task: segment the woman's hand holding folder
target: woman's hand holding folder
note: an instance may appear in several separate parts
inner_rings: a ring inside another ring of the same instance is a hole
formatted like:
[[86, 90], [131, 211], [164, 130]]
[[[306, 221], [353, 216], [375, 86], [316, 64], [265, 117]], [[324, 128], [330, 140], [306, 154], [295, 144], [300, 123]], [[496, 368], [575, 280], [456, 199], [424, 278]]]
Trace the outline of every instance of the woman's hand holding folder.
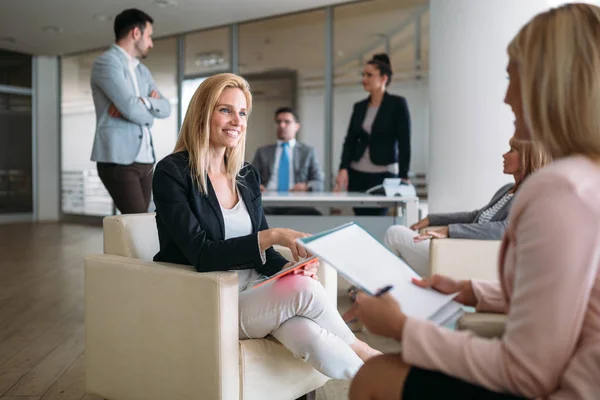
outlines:
[[318, 260], [314, 260], [314, 261], [300, 268], [293, 271], [294, 276], [295, 275], [302, 275], [310, 277], [318, 281], [318, 277], [317, 272], [320, 265], [319, 261]]
[[459, 293], [454, 299], [457, 302], [467, 306], [476, 307], [477, 301], [470, 280], [466, 280], [458, 281], [443, 275], [436, 274], [432, 276], [419, 279], [413, 278], [412, 282], [419, 287], [426, 288], [430, 287], [439, 292], [444, 294]]

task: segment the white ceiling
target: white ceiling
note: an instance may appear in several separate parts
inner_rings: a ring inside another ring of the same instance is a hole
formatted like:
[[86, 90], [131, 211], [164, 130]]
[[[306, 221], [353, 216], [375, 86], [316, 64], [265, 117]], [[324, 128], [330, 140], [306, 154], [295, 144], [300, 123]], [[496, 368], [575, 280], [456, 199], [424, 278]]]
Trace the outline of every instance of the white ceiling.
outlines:
[[[120, 0], [0, 0], [0, 48], [39, 55], [59, 55], [108, 46], [114, 39], [112, 31], [112, 18], [125, 8], [139, 8], [154, 18], [154, 38], [237, 22], [244, 21], [348, 2], [349, 0], [176, 0], [131, 0], [124, 2]], [[61, 33], [50, 33], [43, 31], [45, 27], [60, 27]], [[176, 2], [176, 6], [162, 7], [156, 2]], [[110, 16], [110, 20], [103, 22], [97, 16]]]

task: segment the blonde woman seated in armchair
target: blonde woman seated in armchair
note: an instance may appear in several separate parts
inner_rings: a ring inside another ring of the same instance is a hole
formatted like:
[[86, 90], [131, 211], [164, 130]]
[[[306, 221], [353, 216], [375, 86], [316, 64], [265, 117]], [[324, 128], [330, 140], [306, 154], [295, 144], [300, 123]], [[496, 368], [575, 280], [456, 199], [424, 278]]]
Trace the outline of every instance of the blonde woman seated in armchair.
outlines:
[[[507, 228], [509, 212], [512, 206], [514, 196], [524, 179], [532, 173], [545, 166], [551, 161], [551, 157], [539, 144], [518, 140], [513, 136], [509, 142], [510, 149], [503, 156], [503, 173], [514, 177], [514, 182], [501, 187], [494, 195], [488, 204], [480, 209], [469, 212], [463, 212], [439, 214], [432, 214], [408, 228], [400, 225], [390, 227], [386, 233], [384, 240], [386, 246], [410, 265], [421, 276], [429, 276], [429, 240], [433, 238], [439, 239], [448, 238], [487, 240], [500, 240]], [[422, 235], [414, 232], [431, 226], [437, 227], [427, 230]]]
[[509, 84], [505, 101], [511, 106], [521, 133], [541, 142], [556, 161], [524, 181], [515, 201], [499, 255], [498, 282], [484, 282], [476, 280], [458, 282], [438, 275], [415, 282], [420, 286], [429, 286], [443, 293], [459, 292], [456, 301], [475, 306], [479, 311], [507, 313], [506, 331], [500, 339], [476, 337], [471, 333], [454, 331], [406, 316], [390, 294], [376, 298], [359, 293], [349, 318], [357, 315], [371, 331], [402, 342], [402, 353], [378, 356], [368, 361], [351, 384], [350, 400], [373, 399], [499, 399], [597, 400], [600, 392], [600, 210], [600, 61], [600, 8], [589, 4], [567, 4], [538, 15], [525, 25], [509, 45]]
[[255, 167], [243, 161], [244, 157], [247, 124], [252, 102], [248, 84], [243, 78], [232, 74], [217, 74], [204, 80], [192, 98], [174, 152], [158, 163], [153, 180], [153, 189], [160, 248], [153, 260], [194, 266], [198, 272], [223, 271], [236, 271], [239, 279], [239, 339], [258, 338], [272, 335], [295, 355], [309, 363], [318, 371], [331, 378], [350, 380], [368, 358], [379, 353], [354, 336], [328, 298], [324, 288], [316, 279], [316, 268], [312, 267], [254, 289], [252, 284], [262, 276], [273, 274], [282, 269], [288, 261], [271, 247], [281, 245], [289, 248], [296, 259], [307, 257], [306, 251], [294, 241], [307, 235], [287, 229], [269, 229], [262, 207], [259, 174]]

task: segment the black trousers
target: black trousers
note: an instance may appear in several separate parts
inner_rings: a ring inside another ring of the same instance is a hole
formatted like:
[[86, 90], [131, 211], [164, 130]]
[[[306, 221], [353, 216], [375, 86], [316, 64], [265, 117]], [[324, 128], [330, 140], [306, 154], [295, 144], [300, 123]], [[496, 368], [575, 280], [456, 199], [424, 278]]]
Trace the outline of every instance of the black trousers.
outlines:
[[405, 382], [402, 398], [406, 400], [422, 400], [450, 398], [459, 398], [465, 400], [523, 400], [525, 398], [510, 394], [494, 392], [484, 388], [438, 372], [412, 367]]
[[100, 178], [113, 200], [116, 206], [122, 214], [143, 213], [148, 212], [152, 186], [153, 168], [153, 164], [134, 163], [129, 165], [123, 165], [111, 163], [102, 163], [98, 162], [97, 167], [98, 173]]
[[[353, 192], [363, 192], [377, 185], [382, 184], [385, 178], [395, 178], [398, 176], [389, 172], [383, 173], [367, 173], [354, 170], [351, 168], [348, 169], [349, 178], [348, 191]], [[388, 209], [386, 208], [353, 208], [354, 212], [356, 216], [363, 215], [387, 215]]]

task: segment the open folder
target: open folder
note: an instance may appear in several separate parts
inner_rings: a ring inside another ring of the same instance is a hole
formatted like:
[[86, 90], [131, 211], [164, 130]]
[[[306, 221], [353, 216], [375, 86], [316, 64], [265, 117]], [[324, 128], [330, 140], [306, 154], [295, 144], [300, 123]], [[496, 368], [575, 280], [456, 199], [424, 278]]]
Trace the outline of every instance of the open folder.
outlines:
[[336, 228], [297, 240], [308, 250], [330, 265], [355, 286], [368, 294], [373, 295], [386, 286], [393, 285], [389, 293], [398, 301], [407, 316], [428, 320], [440, 325], [451, 323], [461, 316], [463, 312], [462, 306], [453, 300], [455, 294], [446, 295], [431, 289], [422, 289], [411, 282], [412, 278], [419, 278], [418, 274], [412, 270], [408, 264], [394, 254], [356, 223], [349, 223]]

